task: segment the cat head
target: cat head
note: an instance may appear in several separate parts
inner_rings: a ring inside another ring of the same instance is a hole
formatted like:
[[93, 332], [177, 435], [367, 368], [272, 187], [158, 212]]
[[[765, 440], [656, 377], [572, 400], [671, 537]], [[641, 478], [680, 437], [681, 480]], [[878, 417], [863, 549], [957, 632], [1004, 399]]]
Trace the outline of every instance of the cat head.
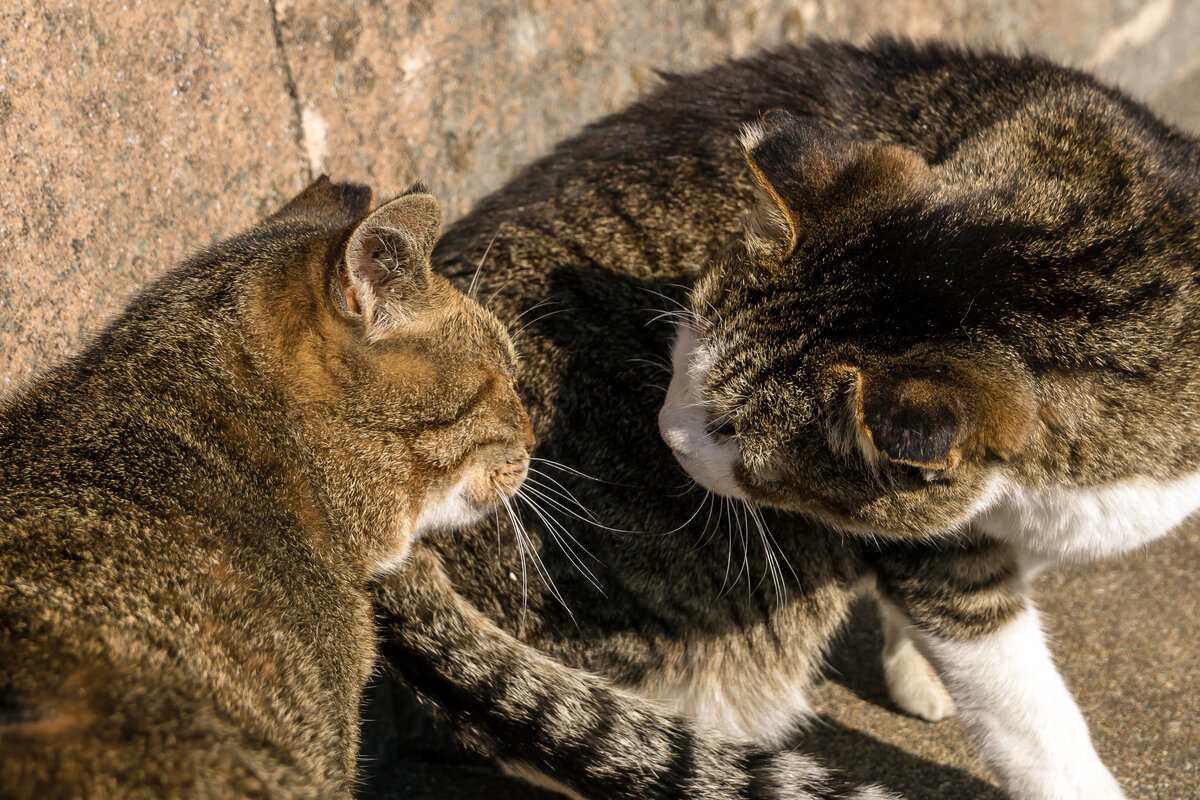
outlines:
[[517, 491], [526, 474], [533, 443], [531, 425], [515, 390], [517, 355], [502, 323], [431, 269], [429, 257], [440, 232], [441, 214], [438, 203], [421, 184], [370, 212], [370, 191], [362, 187], [332, 184], [323, 177], [249, 234], [258, 251], [273, 253], [250, 290], [247, 305], [262, 346], [254, 369], [270, 374], [298, 441], [310, 455], [319, 490], [338, 527], [356, 540], [373, 573], [401, 564], [411, 539], [431, 531], [452, 529], [476, 521]]
[[689, 323], [680, 326], [673, 354], [673, 377], [659, 418], [661, 434], [681, 464], [702, 486], [717, 493], [807, 513], [843, 529], [897, 536], [932, 535], [958, 526], [994, 500], [1003, 466], [1026, 448], [1037, 417], [1033, 386], [1025, 367], [1004, 338], [968, 322], [975, 293], [989, 295], [974, 302], [984, 316], [996, 301], [994, 289], [974, 277], [1004, 255], [985, 231], [965, 224], [962, 194], [949, 190], [921, 156], [900, 146], [843, 139], [780, 111], [745, 129], [743, 147], [761, 198], [743, 239], [711, 263], [691, 293]]

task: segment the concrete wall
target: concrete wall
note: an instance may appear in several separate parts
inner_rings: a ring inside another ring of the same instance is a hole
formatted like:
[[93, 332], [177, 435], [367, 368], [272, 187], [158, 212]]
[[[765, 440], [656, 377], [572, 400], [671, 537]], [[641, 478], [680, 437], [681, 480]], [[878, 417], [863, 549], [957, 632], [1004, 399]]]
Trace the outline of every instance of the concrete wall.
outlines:
[[1036, 50], [1090, 68], [1132, 90], [1174, 121], [1200, 128], [1200, 0], [844, 0], [595, 0], [591, 2], [464, 0], [388, 0], [358, 3], [231, 0], [219, 4], [176, 0], [77, 3], [26, 0], [0, 15], [0, 248], [0, 391], [74, 350], [143, 283], [195, 248], [247, 225], [321, 173], [369, 183], [386, 196], [421, 176], [443, 200], [451, 218], [576, 127], [635, 98], [652, 83], [654, 69], [688, 69], [813, 35], [861, 39], [883, 30]]

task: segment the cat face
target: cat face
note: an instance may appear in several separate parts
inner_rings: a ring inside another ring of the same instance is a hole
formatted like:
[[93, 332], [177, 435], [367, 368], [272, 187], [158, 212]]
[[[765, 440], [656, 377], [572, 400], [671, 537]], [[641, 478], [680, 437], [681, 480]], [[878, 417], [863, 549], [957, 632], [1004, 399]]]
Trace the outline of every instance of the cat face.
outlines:
[[413, 537], [474, 523], [517, 491], [526, 474], [533, 442], [529, 420], [515, 391], [517, 356], [505, 328], [493, 315], [430, 270], [429, 257], [440, 230], [440, 206], [420, 185], [361, 219], [366, 204], [360, 197], [347, 205], [346, 188], [319, 182], [270, 219], [264, 230], [286, 225], [294, 258], [288, 265], [289, 280], [268, 279], [263, 287], [264, 326], [282, 391], [290, 397], [307, 445], [312, 448], [326, 502], [335, 509], [342, 527], [365, 541], [370, 572], [381, 572], [401, 564]]
[[764, 197], [744, 239], [712, 262], [691, 293], [689, 323], [681, 325], [673, 351], [673, 376], [659, 419], [662, 436], [686, 471], [709, 491], [809, 514], [846, 530], [898, 536], [931, 535], [959, 526], [997, 499], [1006, 463], [1021, 453], [1032, 436], [1036, 414], [1032, 384], [1022, 363], [1001, 337], [976, 335], [959, 325], [963, 312], [939, 313], [939, 305], [956, 308], [964, 293], [987, 289], [961, 264], [1001, 257], [970, 238], [984, 235], [961, 224], [961, 199], [948, 193], [921, 157], [901, 148], [834, 139], [782, 112], [774, 112], [745, 134], [746, 155]]

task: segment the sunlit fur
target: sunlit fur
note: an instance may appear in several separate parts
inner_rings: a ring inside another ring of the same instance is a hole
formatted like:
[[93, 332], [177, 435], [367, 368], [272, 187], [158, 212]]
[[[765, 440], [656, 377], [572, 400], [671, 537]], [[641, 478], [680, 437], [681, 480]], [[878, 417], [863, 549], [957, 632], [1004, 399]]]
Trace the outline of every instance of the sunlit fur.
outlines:
[[367, 581], [402, 566], [414, 537], [479, 520], [518, 489], [528, 467], [532, 432], [513, 386], [517, 364], [511, 341], [496, 318], [431, 272], [428, 259], [441, 222], [437, 203], [420, 187], [370, 213], [370, 191], [321, 179], [280, 211], [241, 235], [211, 246], [150, 286], [79, 355], [4, 400], [0, 412], [0, 794], [6, 797], [350, 797], [355, 778], [361, 692], [375, 661], [376, 637]]
[[[1195, 273], [1200, 260], [1200, 173], [1197, 146], [1102, 86], [1046, 80], [995, 88], [988, 100], [1009, 110], [949, 146], [908, 134], [868, 136], [775, 110], [744, 127], [740, 142], [760, 199], [742, 237], [716, 255], [689, 295], [687, 323], [679, 327], [673, 382], [659, 417], [680, 422], [662, 431], [682, 467], [711, 490], [815, 517], [849, 533], [931, 541], [986, 534], [1006, 544], [1013, 567], [1010, 592], [1046, 564], [1114, 556], [1166, 534], [1200, 506], [1200, 380], [1195, 369], [1200, 337]], [[888, 680], [905, 705], [932, 719], [950, 699], [983, 745], [985, 757], [1017, 795], [1032, 797], [1118, 797], [1121, 790], [1096, 758], [1081, 717], [1052, 668], [1031, 611], [996, 620], [994, 638], [966, 645], [909, 624], [901, 609], [889, 605]], [[915, 643], [946, 677], [952, 698], [946, 698]], [[993, 681], [1009, 688], [1006, 702], [984, 688]], [[712, 433], [719, 412], [725, 432]]]
[[[457, 729], [505, 759], [532, 749], [543, 768], [585, 796], [589, 780], [604, 797], [722, 796], [666, 789], [693, 751], [681, 746], [677, 760], [605, 724], [607, 701], [569, 681], [559, 697], [526, 651], [484, 647], [478, 621], [455, 615], [465, 605], [541, 651], [759, 743], [794, 742], [823, 654], [862, 584], [874, 584], [899, 611], [889, 652], [907, 703], [931, 718], [958, 708], [988, 764], [1019, 766], [997, 774], [1028, 797], [1051, 797], [1056, 785], [1102, 785], [1079, 714], [1062, 715], [1060, 750], [1016, 747], [979, 720], [1027, 721], [1043, 743], [1064, 708], [1062, 682], [1043, 681], [1045, 705], [1028, 689], [1054, 668], [1031, 613], [1028, 554], [979, 528], [1023, 490], [1029, 507], [1059, 513], [1058, 495], [1036, 496], [1054, 484], [1105, 486], [1142, 474], [1164, 490], [1164, 526], [1184, 507], [1196, 439], [1193, 427], [1194, 291], [1185, 276], [1195, 265], [1196, 144], [1114, 89], [1042, 59], [883, 40], [862, 47], [818, 41], [666, 79], [636, 104], [594, 123], [522, 172], [447, 230], [433, 260], [464, 287], [472, 284], [517, 334], [523, 362], [519, 383], [544, 457], [586, 474], [554, 473], [605, 528], [565, 515], [560, 521], [592, 556], [584, 559], [604, 593], [576, 567], [545, 522], [524, 513], [524, 535], [555, 588], [533, 574], [523, 583], [510, 520], [419, 544], [414, 555], [449, 588], [430, 597], [409, 596], [414, 585], [388, 579], [382, 595], [389, 657]], [[780, 180], [790, 145], [751, 165], [742, 149], [767, 140], [745, 130], [781, 108], [817, 132], [800, 143], [831, 156]], [[931, 793], [909, 761], [886, 756], [869, 735], [829, 757], [922, 797]], [[709, 493], [727, 490], [728, 463], [692, 479], [671, 445], [697, 453], [711, 431], [715, 452], [735, 455], [734, 479], [754, 505]], [[704, 350], [695, 371], [705, 385], [668, 388], [667, 364], [684, 331]], [[507, 686], [510, 715], [481, 711], [481, 675], [505, 675]], [[830, 179], [870, 155], [835, 194], [798, 191], [807, 175]], [[998, 682], [954, 680], [948, 705], [923, 675], [984, 675], [990, 662]], [[538, 728], [547, 707], [577, 711], [578, 727]], [[1133, 510], [1123, 489], [1089, 506], [1099, 514]], [[955, 771], [951, 793], [978, 797], [991, 789]], [[1107, 263], [1119, 269], [1078, 282], [1061, 272]], [[416, 621], [432, 605], [445, 623], [436, 636]], [[993, 688], [1001, 679], [1028, 700], [1007, 706]], [[692, 408], [680, 416], [662, 406], [669, 392]], [[448, 660], [441, 654], [471, 642], [473, 657]], [[985, 409], [959, 428], [949, 411]], [[646, 769], [630, 774], [620, 767], [634, 751]], [[931, 664], [925, 654], [940, 640], [947, 661]], [[773, 172], [778, 200], [762, 184]], [[696, 408], [710, 416], [688, 428]]]
[[[1094, 558], [1129, 547], [1079, 544], [1089, 520], [1047, 515], [1048, 493], [1064, 486], [1082, 496], [1132, 481], [1185, 486], [1200, 469], [1194, 443], [1200, 431], [1200, 406], [1193, 410], [1195, 316], [1191, 276], [1197, 259], [1194, 152], [1099, 89], [1079, 90], [1054, 102], [1030, 90], [1017, 119], [1001, 121], [927, 164], [921, 145], [859, 140], [779, 112], [747, 127], [742, 139], [749, 168], [761, 188], [760, 211], [745, 238], [714, 260], [688, 299], [692, 318], [678, 336], [692, 347], [675, 357], [680, 388], [664, 403], [664, 416], [678, 408], [675, 396], [724, 414], [736, 429], [737, 447], [719, 450], [699, 414], [690, 428], [689, 446], [713, 457], [701, 470], [737, 474], [737, 492], [768, 504], [806, 512], [852, 532], [929, 536], [956, 530], [986, 511], [1017, 526], [1054, 528], [1030, 535], [1051, 558]], [[1129, 519], [1129, 526], [1165, 533], [1200, 501], [1200, 492], [1180, 488], [1189, 499], [1157, 523]]]

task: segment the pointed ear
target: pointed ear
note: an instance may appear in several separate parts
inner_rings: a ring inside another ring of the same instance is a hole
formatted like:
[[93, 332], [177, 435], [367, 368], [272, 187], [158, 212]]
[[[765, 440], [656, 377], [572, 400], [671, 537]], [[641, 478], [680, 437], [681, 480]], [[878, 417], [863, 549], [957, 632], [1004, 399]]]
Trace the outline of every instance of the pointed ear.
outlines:
[[327, 175], [322, 175], [268, 219], [275, 220], [291, 217], [307, 217], [319, 219], [329, 223], [333, 227], [347, 227], [363, 217], [370, 209], [372, 194], [370, 187], [354, 184], [337, 184], [330, 182]]
[[347, 239], [339, 276], [349, 312], [363, 315], [370, 335], [377, 335], [387, 324], [401, 321], [406, 310], [414, 308], [427, 288], [431, 274], [430, 255], [439, 235], [442, 217], [439, 202], [418, 183], [403, 195], [378, 208], [356, 226]]
[[856, 423], [855, 442], [869, 464], [885, 459], [935, 472], [954, 469], [960, 462], [987, 459], [1008, 460], [1022, 448], [1032, 433], [1037, 409], [1031, 392], [1020, 381], [1000, 376], [1000, 371], [937, 359], [931, 362], [902, 358], [893, 363], [855, 370], [857, 381], [853, 397], [853, 412]]
[[872, 197], [882, 200], [930, 188], [935, 181], [929, 166], [918, 154], [897, 145], [864, 142], [839, 136], [821, 126], [801, 119], [781, 109], [763, 114], [762, 120], [743, 127], [741, 142], [746, 159], [767, 203], [768, 216], [775, 219], [777, 232], [790, 252], [825, 207], [835, 209], [856, 198]]

